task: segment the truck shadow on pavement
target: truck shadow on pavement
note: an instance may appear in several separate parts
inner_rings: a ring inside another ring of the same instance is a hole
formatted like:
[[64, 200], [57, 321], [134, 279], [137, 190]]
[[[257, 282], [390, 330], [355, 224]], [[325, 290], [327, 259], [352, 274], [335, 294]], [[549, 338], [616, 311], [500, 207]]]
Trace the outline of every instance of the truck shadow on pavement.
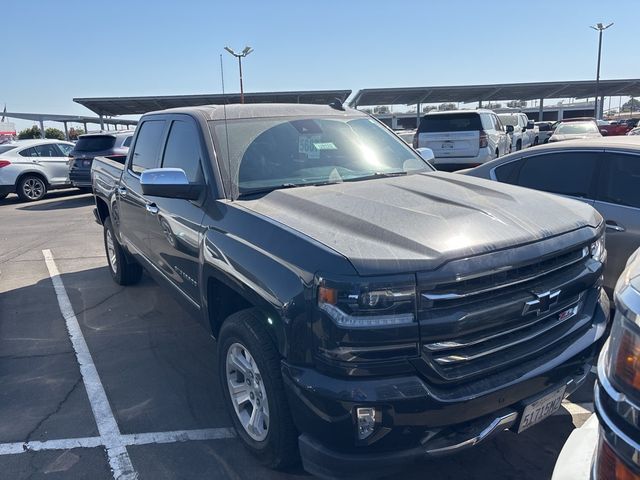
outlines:
[[[230, 427], [231, 423], [223, 403], [218, 380], [214, 341], [197, 321], [193, 319], [160, 287], [146, 275], [138, 285], [124, 288], [113, 284], [107, 267], [86, 268], [86, 259], [59, 259], [57, 263], [63, 281], [121, 432], [135, 433]], [[47, 276], [32, 285], [0, 293], [0, 443], [96, 436], [97, 429], [51, 281]], [[556, 415], [520, 435], [505, 432], [477, 447], [454, 456], [421, 461], [388, 478], [444, 480], [449, 479], [548, 479], [564, 442], [574, 428], [571, 415]], [[127, 447], [140, 479], [153, 478], [293, 479], [312, 478], [299, 467], [287, 472], [277, 472], [265, 469], [245, 450], [236, 438]], [[0, 471], [9, 478], [27, 478], [36, 472], [46, 473], [59, 455], [42, 451], [0, 456]], [[67, 469], [46, 478], [111, 478], [103, 455], [89, 455], [86, 449], [75, 449], [80, 459]], [[68, 202], [86, 202], [93, 199], [82, 197]]]
[[25, 211], [45, 211], [69, 209], [85, 207], [94, 203], [94, 199], [92, 195], [88, 194], [79, 195], [64, 197], [58, 200], [48, 201], [43, 200], [43, 201], [31, 204], [28, 204], [22, 207], [18, 207], [18, 210]]

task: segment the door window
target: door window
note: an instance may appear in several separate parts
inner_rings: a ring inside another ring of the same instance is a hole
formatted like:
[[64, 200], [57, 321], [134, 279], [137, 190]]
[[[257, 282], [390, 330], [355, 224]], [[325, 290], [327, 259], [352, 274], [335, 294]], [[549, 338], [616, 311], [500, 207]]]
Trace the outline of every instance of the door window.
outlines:
[[63, 156], [68, 156], [71, 151], [73, 148], [73, 146], [72, 145], [62, 144], [57, 144], [57, 146], [62, 153]]
[[598, 153], [592, 152], [556, 152], [548, 154], [538, 155], [525, 158], [507, 170], [500, 172], [498, 168], [495, 173], [499, 179], [501, 175], [507, 178], [507, 182], [530, 188], [560, 194], [585, 198], [593, 198], [592, 187]]
[[618, 153], [607, 153], [605, 161], [605, 173], [599, 190], [598, 199], [607, 202], [631, 207], [640, 208], [640, 156]]
[[194, 126], [189, 123], [182, 121], [173, 121], [168, 137], [167, 142], [163, 158], [162, 167], [173, 168], [180, 168], [184, 170], [190, 183], [199, 183], [202, 181], [201, 152], [200, 143], [197, 131]]
[[135, 145], [131, 163], [129, 169], [136, 174], [141, 174], [144, 170], [157, 167], [160, 148], [164, 131], [165, 122], [162, 120], [148, 120], [143, 122], [140, 128]]

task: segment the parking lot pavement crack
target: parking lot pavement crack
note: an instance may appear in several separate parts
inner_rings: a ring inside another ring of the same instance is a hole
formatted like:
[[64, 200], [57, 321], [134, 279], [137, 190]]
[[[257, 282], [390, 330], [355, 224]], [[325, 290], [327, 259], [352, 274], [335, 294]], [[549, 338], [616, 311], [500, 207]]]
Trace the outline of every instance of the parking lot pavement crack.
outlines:
[[55, 415], [59, 412], [75, 390], [82, 382], [82, 376], [80, 375], [76, 381], [60, 402], [58, 402], [52, 412], [48, 414], [36, 424], [36, 425], [26, 436], [24, 448], [28, 451], [28, 443], [31, 439], [31, 436], [35, 434], [42, 425], [49, 419]]
[[76, 312], [76, 316], [83, 314], [98, 307], [102, 305], [117, 295], [125, 290], [125, 288], [123, 287], [112, 293], [103, 299], [96, 303], [92, 305], [80, 310]]

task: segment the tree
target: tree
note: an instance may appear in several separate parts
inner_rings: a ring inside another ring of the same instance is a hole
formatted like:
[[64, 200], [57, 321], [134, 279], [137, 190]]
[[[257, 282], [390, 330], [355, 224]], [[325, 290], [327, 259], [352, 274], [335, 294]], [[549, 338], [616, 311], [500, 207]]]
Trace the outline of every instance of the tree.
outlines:
[[432, 105], [426, 105], [422, 107], [422, 111], [423, 113], [427, 113], [429, 112], [437, 109], [437, 107]]
[[45, 138], [50, 139], [52, 139], [65, 140], [65, 136], [64, 132], [56, 128], [47, 128], [45, 131]]
[[443, 111], [455, 110], [457, 108], [455, 103], [443, 103], [438, 106], [438, 110]]
[[383, 106], [378, 106], [374, 107], [374, 111], [373, 109], [374, 114], [386, 114], [390, 112], [389, 107], [385, 105], [381, 105]]
[[620, 110], [621, 112], [640, 111], [640, 101], [636, 99], [631, 99], [622, 105]]
[[500, 103], [488, 103], [485, 108], [490, 109], [497, 109], [502, 108], [502, 104]]
[[71, 127], [69, 130], [69, 140], [77, 140], [79, 136], [85, 134], [85, 133], [84, 129]]
[[36, 139], [41, 138], [41, 133], [40, 129], [37, 125], [33, 125], [31, 128], [25, 129], [19, 132], [18, 135], [18, 139]]

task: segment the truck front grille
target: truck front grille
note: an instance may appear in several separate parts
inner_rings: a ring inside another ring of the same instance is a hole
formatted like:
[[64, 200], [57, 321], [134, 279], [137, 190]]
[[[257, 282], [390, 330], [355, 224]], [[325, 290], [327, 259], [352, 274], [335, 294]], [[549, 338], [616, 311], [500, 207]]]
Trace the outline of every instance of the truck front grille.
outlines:
[[508, 368], [536, 356], [564, 348], [591, 327], [591, 315], [585, 307], [595, 290], [602, 269], [593, 267], [595, 262], [590, 258], [588, 248], [582, 246], [545, 258], [534, 263], [478, 275], [441, 282], [437, 285], [421, 285], [419, 315], [423, 368], [432, 379], [440, 383], [466, 380]]

